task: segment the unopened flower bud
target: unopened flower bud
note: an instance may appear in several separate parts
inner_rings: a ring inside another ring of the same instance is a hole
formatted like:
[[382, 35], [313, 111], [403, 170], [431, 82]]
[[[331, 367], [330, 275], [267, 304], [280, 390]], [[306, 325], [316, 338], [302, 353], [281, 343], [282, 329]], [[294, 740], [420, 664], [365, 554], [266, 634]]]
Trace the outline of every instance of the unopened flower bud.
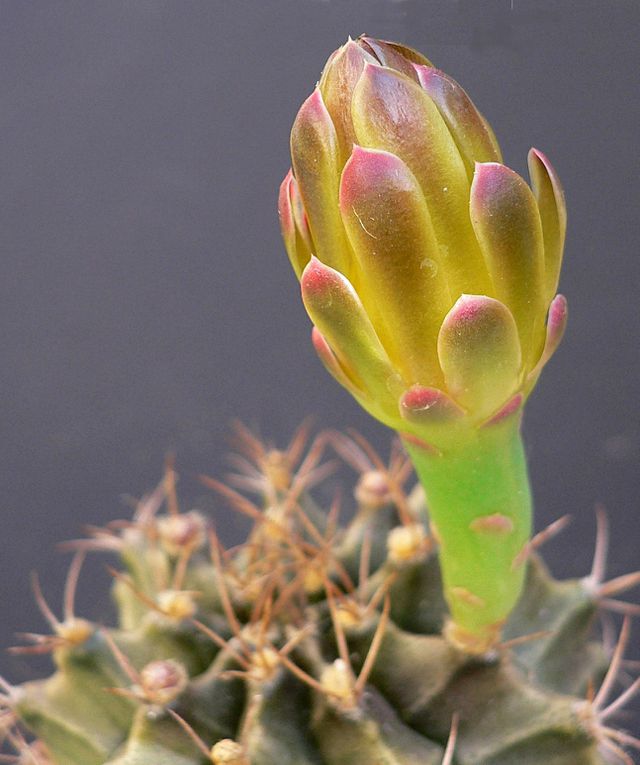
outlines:
[[183, 665], [171, 659], [154, 661], [146, 665], [140, 672], [140, 684], [141, 694], [145, 700], [152, 704], [163, 706], [172, 702], [184, 691], [188, 683], [188, 675]]
[[203, 546], [206, 540], [206, 519], [196, 511], [191, 511], [186, 513], [166, 515], [158, 520], [158, 532], [161, 543], [166, 551], [173, 556], [178, 556], [186, 550], [195, 550]]
[[443, 445], [443, 424], [473, 429], [495, 416], [512, 401], [522, 404], [559, 341], [567, 312], [564, 298], [555, 298], [567, 221], [561, 184], [545, 155], [533, 148], [528, 156], [531, 186], [505, 165], [491, 128], [461, 86], [413, 49], [366, 37], [349, 41], [330, 57], [314, 92], [301, 107], [291, 133], [292, 168], [280, 191], [280, 218], [289, 256], [301, 283], [304, 303], [315, 326], [313, 341], [323, 363], [369, 412], [390, 426]]
[[[451, 641], [474, 654], [498, 642], [500, 629], [523, 589], [524, 569], [515, 565], [531, 534], [531, 498], [519, 427], [522, 407], [562, 337], [567, 317], [566, 299], [557, 294], [566, 227], [566, 210], [560, 181], [545, 155], [533, 148], [528, 155], [530, 184], [504, 163], [492, 129], [460, 85], [411, 48], [363, 36], [349, 41], [329, 58], [318, 85], [299, 110], [291, 132], [292, 167], [281, 187], [279, 202], [281, 226], [289, 258], [300, 281], [303, 302], [313, 324], [312, 342], [324, 366], [371, 415], [400, 433], [425, 490], [430, 519], [436, 522], [440, 537], [439, 557], [452, 621], [446, 631]], [[397, 528], [389, 537], [389, 558], [397, 563], [416, 559], [426, 551], [421, 526]], [[497, 532], [486, 519], [504, 517], [510, 533]]]
[[390, 491], [389, 481], [383, 472], [376, 470], [370, 470], [362, 474], [356, 486], [354, 493], [356, 500], [360, 506], [365, 507], [376, 508], [383, 507], [392, 502], [392, 497]]

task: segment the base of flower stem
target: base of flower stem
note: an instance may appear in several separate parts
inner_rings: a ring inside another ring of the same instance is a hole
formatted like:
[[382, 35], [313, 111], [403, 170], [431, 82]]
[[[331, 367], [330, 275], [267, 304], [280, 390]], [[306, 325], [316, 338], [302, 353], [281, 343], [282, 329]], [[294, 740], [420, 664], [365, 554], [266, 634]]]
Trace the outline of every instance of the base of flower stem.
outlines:
[[485, 627], [472, 633], [466, 630], [450, 619], [445, 626], [443, 634], [447, 641], [457, 649], [464, 653], [475, 656], [483, 655], [496, 648], [500, 642], [502, 629], [504, 625], [504, 621], [500, 621]]

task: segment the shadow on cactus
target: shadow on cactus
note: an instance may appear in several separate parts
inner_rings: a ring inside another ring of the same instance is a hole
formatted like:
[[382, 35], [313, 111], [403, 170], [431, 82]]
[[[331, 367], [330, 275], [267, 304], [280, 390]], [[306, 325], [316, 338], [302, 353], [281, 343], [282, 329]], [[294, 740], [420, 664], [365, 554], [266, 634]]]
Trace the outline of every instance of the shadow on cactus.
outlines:
[[[371, 414], [399, 433], [387, 463], [357, 434], [321, 433], [311, 441], [308, 426], [301, 427], [283, 451], [263, 443], [243, 426], [237, 426], [239, 450], [228, 483], [203, 476], [202, 481], [252, 522], [246, 542], [226, 550], [202, 513], [179, 510], [174, 467], [168, 463], [162, 484], [138, 503], [132, 520], [116, 522], [75, 543], [60, 618], [48, 604], [36, 579], [33, 588], [50, 634], [26, 634], [18, 653], [51, 653], [56, 669], [49, 679], [15, 686], [2, 680], [0, 730], [9, 751], [0, 760], [28, 765], [498, 765], [596, 765], [633, 762], [628, 752], [640, 742], [615, 726], [615, 718], [640, 689], [627, 675], [625, 656], [636, 606], [618, 598], [640, 582], [640, 572], [606, 582], [607, 516], [599, 511], [593, 569], [583, 578], [557, 582], [544, 567], [536, 548], [565, 525], [564, 518], [532, 538], [531, 499], [520, 428], [523, 405], [563, 335], [567, 302], [557, 294], [566, 218], [561, 185], [547, 158], [535, 149], [528, 156], [532, 187], [504, 165], [492, 130], [459, 85], [410, 48], [362, 37], [333, 53], [312, 96], [302, 105], [292, 132], [293, 168], [281, 186], [280, 215], [284, 237], [313, 326], [313, 343], [328, 370]], [[84, 557], [95, 550], [117, 555], [122, 567], [110, 569], [119, 624], [108, 629], [75, 615], [74, 599]], [[339, 500], [324, 508], [317, 489], [341, 459], [357, 472], [354, 515], [343, 524]], [[596, 628], [604, 611], [625, 615], [618, 639]], [[420, 482], [411, 486], [412, 466]]]

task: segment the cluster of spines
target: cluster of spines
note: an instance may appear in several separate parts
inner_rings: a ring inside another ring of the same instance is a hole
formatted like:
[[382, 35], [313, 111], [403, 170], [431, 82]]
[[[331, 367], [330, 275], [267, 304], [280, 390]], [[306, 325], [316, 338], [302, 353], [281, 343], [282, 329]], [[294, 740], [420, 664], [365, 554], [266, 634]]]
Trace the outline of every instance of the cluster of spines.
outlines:
[[[253, 522], [246, 544], [226, 551], [201, 513], [179, 511], [171, 462], [158, 489], [138, 503], [133, 520], [91, 530], [90, 539], [78, 541], [67, 580], [62, 620], [55, 616], [34, 579], [36, 599], [53, 634], [24, 636], [31, 645], [13, 650], [53, 654], [58, 670], [51, 680], [15, 687], [2, 683], [2, 729], [13, 754], [0, 755], [0, 760], [28, 765], [143, 764], [162, 754], [171, 765], [207, 762], [243, 765], [370, 763], [376, 756], [389, 763], [509, 764], [515, 762], [601, 763], [610, 755], [631, 764], [624, 747], [638, 747], [638, 740], [609, 726], [609, 720], [639, 690], [638, 680], [609, 702], [624, 665], [623, 656], [629, 637], [629, 617], [639, 609], [614, 598], [640, 581], [638, 573], [603, 584], [607, 532], [605, 515], [600, 512], [597, 551], [590, 577], [558, 583], [552, 580], [532, 550], [559, 526], [538, 536], [528, 550], [529, 574], [525, 594], [505, 630], [504, 642], [490, 655], [470, 659], [440, 637], [445, 616], [433, 536], [429, 533], [418, 490], [405, 493], [410, 467], [398, 447], [386, 466], [363, 439], [321, 433], [306, 450], [307, 427], [300, 429], [284, 452], [268, 448], [243, 427], [240, 431], [244, 454], [235, 456], [232, 484], [261, 496], [259, 506], [227, 484], [202, 477]], [[120, 553], [126, 571], [112, 571], [120, 624], [114, 631], [101, 628], [74, 614], [74, 595], [85, 553], [98, 549]], [[329, 445], [361, 474], [355, 492], [359, 511], [344, 530], [338, 524], [339, 501], [324, 515], [310, 496], [310, 489], [329, 474], [334, 463], [321, 461]], [[611, 655], [592, 639], [592, 619], [603, 608], [627, 613], [619, 640]], [[480, 707], [490, 701], [503, 717], [492, 722]], [[20, 718], [41, 740], [29, 741], [17, 726]], [[97, 713], [107, 718], [99, 731], [90, 728]]]

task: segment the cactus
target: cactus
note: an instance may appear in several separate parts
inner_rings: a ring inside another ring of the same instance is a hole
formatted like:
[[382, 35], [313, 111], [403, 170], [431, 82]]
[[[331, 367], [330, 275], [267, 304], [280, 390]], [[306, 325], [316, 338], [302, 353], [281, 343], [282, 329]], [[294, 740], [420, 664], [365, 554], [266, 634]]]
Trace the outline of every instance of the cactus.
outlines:
[[[479, 765], [578, 765], [633, 764], [628, 748], [640, 749], [640, 740], [614, 726], [615, 718], [640, 690], [640, 680], [628, 681], [624, 659], [636, 606], [618, 598], [640, 582], [640, 572], [605, 582], [608, 531], [606, 514], [599, 510], [593, 570], [585, 577], [558, 582], [545, 567], [537, 548], [566, 524], [563, 518], [532, 537], [531, 499], [520, 429], [523, 405], [561, 339], [567, 312], [565, 299], [557, 294], [566, 218], [562, 188], [546, 156], [533, 149], [529, 157], [532, 187], [504, 165], [491, 128], [458, 84], [410, 48], [369, 38], [349, 42], [330, 57], [317, 88], [300, 110], [292, 132], [293, 169], [282, 183], [279, 208], [285, 243], [313, 324], [313, 342], [325, 366], [368, 412], [399, 433], [387, 464], [361, 436], [322, 432], [312, 440], [303, 425], [282, 451], [265, 444], [243, 426], [237, 426], [236, 470], [227, 483], [203, 475], [202, 481], [252, 522], [246, 542], [225, 550], [211, 522], [196, 510], [180, 511], [172, 462], [159, 486], [138, 503], [132, 520], [115, 522], [67, 545], [74, 551], [59, 619], [34, 578], [34, 595], [52, 634], [27, 633], [15, 653], [51, 653], [56, 669], [49, 679], [16, 685], [0, 680], [0, 734], [9, 750], [0, 760], [25, 765]], [[74, 600], [84, 558], [92, 550], [117, 554], [121, 566], [110, 569], [119, 623], [110, 629], [75, 615]], [[357, 471], [354, 515], [340, 524], [341, 502], [320, 489], [340, 459]], [[617, 642], [596, 625], [607, 611], [625, 615]], [[412, 462], [420, 482], [411, 487]]]
[[[632, 761], [623, 749], [640, 743], [609, 724], [640, 684], [618, 689], [629, 632], [628, 617], [613, 655], [595, 637], [593, 626], [601, 609], [634, 610], [615, 596], [638, 582], [638, 574], [604, 583], [606, 517], [600, 512], [597, 554], [590, 577], [556, 582], [535, 550], [561, 523], [533, 539], [524, 567], [526, 574], [523, 595], [507, 621], [500, 644], [479, 657], [465, 652], [441, 634], [447, 615], [434, 537], [430, 534], [422, 489], [407, 487], [411, 466], [397, 443], [388, 466], [361, 437], [321, 433], [303, 453], [307, 429], [301, 429], [283, 452], [264, 446], [246, 430], [242, 430], [245, 453], [234, 461], [244, 470], [231, 481], [261, 495], [257, 501], [214, 479], [202, 478], [253, 524], [245, 544], [224, 550], [209, 521], [197, 511], [180, 512], [175, 494], [175, 473], [170, 465], [159, 487], [139, 502], [132, 521], [92, 530], [91, 538], [74, 542], [61, 619], [54, 614], [35, 580], [36, 597], [52, 635], [25, 635], [30, 645], [12, 650], [51, 654], [56, 668], [50, 679], [14, 686], [1, 684], [6, 742], [17, 750], [14, 761], [24, 765], [195, 765], [204, 763], [250, 765], [514, 765], [524, 763], [574, 765]], [[118, 555], [122, 569], [111, 569], [119, 625], [107, 629], [75, 615], [73, 601], [84, 555], [96, 549]], [[321, 462], [330, 448], [358, 472], [355, 515], [343, 528], [338, 523], [339, 502], [323, 512], [313, 495], [336, 461]], [[38, 738], [31, 742], [17, 727], [19, 721]]]

